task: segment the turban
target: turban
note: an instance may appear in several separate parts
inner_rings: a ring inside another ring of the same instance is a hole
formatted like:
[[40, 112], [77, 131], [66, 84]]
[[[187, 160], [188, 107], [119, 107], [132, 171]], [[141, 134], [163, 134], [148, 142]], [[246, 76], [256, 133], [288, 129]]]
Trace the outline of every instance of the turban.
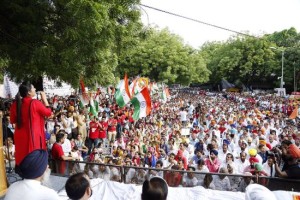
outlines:
[[255, 149], [250, 149], [249, 152], [248, 152], [250, 156], [256, 156], [257, 154], [257, 150]]
[[74, 110], [74, 106], [69, 106], [68, 111], [73, 112]]
[[266, 145], [266, 141], [264, 140], [259, 140], [259, 144]]
[[252, 176], [252, 173], [248, 172], [244, 172], [244, 174], [242, 175], [247, 176]]
[[272, 200], [276, 200], [276, 196], [267, 188], [261, 185], [257, 184], [251, 184], [246, 187], [245, 196], [245, 200], [267, 200], [265, 199]]
[[211, 149], [210, 154], [212, 153], [217, 156], [218, 156], [218, 151], [216, 150], [212, 150]]
[[249, 162], [252, 163], [259, 163], [259, 159], [255, 157], [251, 157], [250, 159], [249, 157]]
[[177, 155], [177, 156], [181, 156], [182, 158], [183, 154], [182, 150], [178, 150]]
[[272, 146], [268, 143], [266, 143], [266, 147], [269, 148], [270, 151], [272, 148]]
[[48, 155], [47, 151], [43, 150], [34, 150], [24, 158], [19, 167], [19, 174], [22, 178], [29, 179], [34, 179], [42, 176], [46, 170], [48, 165]]
[[255, 163], [254, 166], [256, 170], [260, 172], [261, 171], [263, 170], [263, 166], [259, 163]]
[[226, 139], [224, 139], [223, 142], [223, 144], [229, 145], [231, 143]]
[[289, 152], [293, 158], [300, 158], [300, 149], [294, 144], [290, 144], [288, 148]]

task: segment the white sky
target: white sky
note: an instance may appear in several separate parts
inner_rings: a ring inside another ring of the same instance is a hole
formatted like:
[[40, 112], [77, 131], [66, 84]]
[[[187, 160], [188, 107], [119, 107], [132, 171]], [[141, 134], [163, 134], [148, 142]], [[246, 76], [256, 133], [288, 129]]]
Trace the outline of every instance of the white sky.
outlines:
[[[208, 23], [223, 27], [240, 32], [246, 32], [252, 35], [261, 35], [267, 33], [271, 33], [294, 27], [296, 28], [297, 32], [300, 32], [300, 0], [141, 0], [141, 3], [150, 6], [195, 19]], [[167, 27], [172, 32], [182, 37], [186, 43], [191, 45], [196, 48], [197, 48], [207, 41], [223, 41], [228, 39], [234, 33], [215, 28], [209, 26], [184, 19], [164, 13], [147, 8], [142, 7], [142, 20], [145, 25], [157, 26], [161, 29]]]

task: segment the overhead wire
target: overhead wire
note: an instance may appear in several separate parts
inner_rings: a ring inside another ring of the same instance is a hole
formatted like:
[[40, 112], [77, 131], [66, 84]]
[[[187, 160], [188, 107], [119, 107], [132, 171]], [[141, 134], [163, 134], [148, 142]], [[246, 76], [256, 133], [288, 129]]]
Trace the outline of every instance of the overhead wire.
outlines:
[[189, 20], [195, 22], [203, 24], [209, 26], [219, 29], [220, 29], [241, 35], [249, 37], [258, 38], [255, 36], [251, 35], [237, 31], [227, 28], [220, 26], [205, 22], [200, 20], [185, 16], [168, 11], [157, 8], [143, 4], [139, 4], [139, 5], [156, 11], [171, 15], [181, 18]]

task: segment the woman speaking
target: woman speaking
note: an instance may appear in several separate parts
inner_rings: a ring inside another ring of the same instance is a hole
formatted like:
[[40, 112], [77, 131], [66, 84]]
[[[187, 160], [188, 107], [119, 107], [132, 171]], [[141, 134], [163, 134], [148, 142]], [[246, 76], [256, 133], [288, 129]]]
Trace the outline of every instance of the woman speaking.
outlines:
[[36, 90], [32, 84], [28, 82], [23, 82], [19, 87], [19, 91], [16, 96], [15, 100], [11, 106], [10, 111], [10, 119], [11, 123], [16, 125], [15, 130], [14, 136], [15, 146], [15, 158], [16, 166], [20, 166], [23, 159], [30, 153], [35, 150], [40, 149], [46, 150], [45, 125], [44, 118], [51, 116], [52, 111], [49, 106], [45, 93], [41, 91], [41, 98], [42, 102], [36, 99], [32, 99], [36, 94]]

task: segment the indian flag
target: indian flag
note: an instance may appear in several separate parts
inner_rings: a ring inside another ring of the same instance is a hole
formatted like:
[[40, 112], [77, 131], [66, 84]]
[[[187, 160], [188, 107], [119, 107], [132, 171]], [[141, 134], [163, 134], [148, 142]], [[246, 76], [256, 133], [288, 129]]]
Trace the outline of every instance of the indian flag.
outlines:
[[89, 104], [88, 94], [86, 93], [79, 95], [80, 103], [80, 108], [82, 109], [87, 105]]
[[162, 89], [161, 98], [163, 102], [166, 102], [169, 98], [170, 100], [170, 95], [169, 90], [170, 89], [166, 88], [163, 87]]
[[95, 105], [95, 103], [92, 97], [90, 99], [90, 110], [89, 110], [92, 115], [94, 116], [98, 116], [98, 114], [96, 106], [99, 106], [97, 105], [99, 104]]
[[126, 73], [123, 81], [122, 79], [118, 85], [118, 88], [115, 96], [117, 104], [118, 104], [118, 106], [122, 108], [123, 107], [130, 101], [131, 97], [129, 89], [128, 82], [127, 74]]
[[146, 87], [140, 91], [141, 92], [137, 94], [132, 98], [131, 103], [132, 103], [134, 107], [134, 111], [133, 116], [132, 116], [134, 120], [137, 120], [143, 117], [145, 117], [150, 114], [151, 110], [151, 100], [148, 88]]

